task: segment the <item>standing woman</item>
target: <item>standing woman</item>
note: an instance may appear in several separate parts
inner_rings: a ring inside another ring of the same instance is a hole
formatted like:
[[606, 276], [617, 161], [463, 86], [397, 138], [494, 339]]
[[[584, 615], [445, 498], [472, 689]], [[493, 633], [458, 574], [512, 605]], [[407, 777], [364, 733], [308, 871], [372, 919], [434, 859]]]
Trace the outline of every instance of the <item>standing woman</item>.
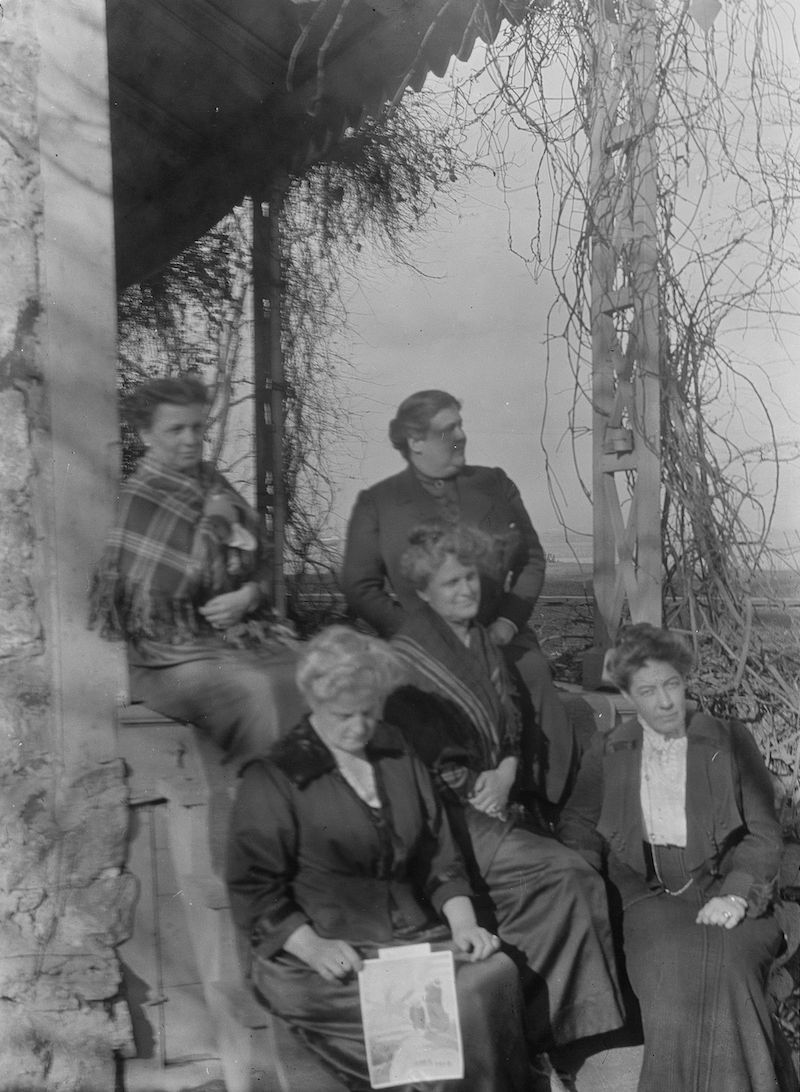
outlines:
[[121, 485], [118, 516], [96, 574], [92, 597], [92, 620], [105, 636], [127, 640], [131, 697], [170, 717], [193, 723], [233, 756], [242, 759], [262, 752], [295, 721], [304, 707], [293, 682], [297, 645], [286, 627], [274, 622], [268, 609], [271, 579], [270, 554], [259, 517], [223, 476], [201, 458], [207, 411], [207, 390], [196, 377], [154, 379], [136, 388], [129, 405], [130, 416], [146, 449], [133, 475]]
[[750, 734], [742, 724], [697, 713], [687, 718], [686, 680], [694, 658], [678, 634], [643, 623], [624, 628], [606, 666], [613, 681], [635, 707], [637, 715], [592, 744], [585, 756], [573, 793], [560, 819], [559, 836], [597, 868], [604, 869], [621, 896], [626, 969], [640, 1004], [644, 1034], [644, 1058], [638, 1092], [776, 1092], [779, 1086], [773, 1059], [773, 1036], [765, 988], [768, 971], [784, 940], [772, 909], [782, 846], [769, 774]]

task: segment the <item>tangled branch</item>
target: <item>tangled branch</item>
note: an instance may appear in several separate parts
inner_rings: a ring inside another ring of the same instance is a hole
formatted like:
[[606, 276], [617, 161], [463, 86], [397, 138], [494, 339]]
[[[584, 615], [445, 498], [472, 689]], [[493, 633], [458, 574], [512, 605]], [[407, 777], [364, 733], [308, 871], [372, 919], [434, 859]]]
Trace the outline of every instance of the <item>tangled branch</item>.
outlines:
[[[336, 437], [349, 434], [350, 426], [342, 380], [348, 364], [335, 350], [336, 336], [346, 328], [345, 279], [366, 244], [392, 262], [409, 262], [408, 239], [438, 202], [446, 200], [445, 188], [466, 166], [458, 144], [431, 99], [417, 94], [393, 111], [350, 132], [325, 160], [289, 182], [281, 213], [281, 335], [285, 374], [283, 472], [287, 510], [284, 560], [295, 584], [334, 588], [332, 577], [341, 559], [325, 538], [334, 499], [334, 477], [328, 458]], [[253, 484], [253, 382], [247, 353], [251, 278], [252, 220], [248, 206], [232, 211], [216, 228], [176, 258], [155, 277], [126, 291], [119, 302], [121, 393], [148, 376], [196, 371], [210, 384], [213, 398], [208, 437], [215, 460], [241, 485]], [[137, 438], [127, 427], [124, 432], [124, 464], [129, 472], [140, 452]], [[327, 606], [332, 610], [336, 599], [331, 593]]]
[[[665, 620], [691, 634], [699, 654], [698, 699], [712, 711], [737, 715], [751, 724], [769, 764], [784, 785], [788, 799], [787, 820], [796, 822], [800, 796], [800, 637], [797, 617], [782, 601], [797, 594], [797, 566], [769, 548], [782, 461], [798, 454], [779, 444], [768, 406], [769, 372], [746, 357], [758, 328], [780, 346], [786, 292], [798, 283], [797, 205], [800, 197], [798, 51], [792, 9], [762, 0], [727, 0], [711, 29], [702, 30], [683, 0], [655, 5], [656, 100], [657, 193], [656, 200], [661, 392], [662, 536]], [[604, 3], [558, 0], [549, 10], [535, 10], [490, 51], [483, 73], [462, 85], [463, 111], [477, 109], [487, 146], [501, 170], [505, 164], [504, 134], [510, 125], [533, 134], [536, 156], [532, 173], [541, 215], [535, 236], [517, 249], [537, 279], [547, 272], [557, 290], [548, 325], [548, 368], [557, 344], [565, 354], [573, 379], [573, 404], [567, 428], [583, 492], [591, 499], [592, 485], [577, 450], [592, 399], [591, 291], [592, 255], [602, 208], [622, 208], [632, 184], [622, 149], [599, 191], [590, 193], [590, 140], [600, 111], [625, 127], [625, 103], [602, 98], [604, 89], [615, 85], [600, 68], [609, 61], [598, 36], [613, 34], [620, 59], [642, 9], [628, 0]], [[634, 238], [605, 239], [618, 255], [621, 270]], [[619, 346], [625, 345], [632, 328], [622, 311], [614, 318]], [[552, 500], [563, 523], [558, 484], [545, 451]], [[493, 78], [493, 92], [479, 91], [486, 73]], [[546, 214], [552, 192], [553, 216]]]

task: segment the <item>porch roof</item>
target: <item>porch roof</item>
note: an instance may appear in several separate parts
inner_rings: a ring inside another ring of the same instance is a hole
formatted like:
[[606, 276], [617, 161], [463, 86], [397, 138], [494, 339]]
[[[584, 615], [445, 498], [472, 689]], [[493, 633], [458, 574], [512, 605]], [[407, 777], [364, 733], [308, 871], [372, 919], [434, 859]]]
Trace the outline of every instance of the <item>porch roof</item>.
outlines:
[[[110, 99], [118, 283], [121, 288], [147, 275], [205, 232], [246, 195], [263, 191], [280, 172], [296, 172], [324, 156], [346, 131], [408, 86], [419, 89], [429, 74], [443, 75], [453, 55], [466, 60], [478, 38], [493, 40], [504, 18], [519, 19], [528, 0], [146, 0], [108, 0]], [[540, 7], [550, 0], [533, 0]]]

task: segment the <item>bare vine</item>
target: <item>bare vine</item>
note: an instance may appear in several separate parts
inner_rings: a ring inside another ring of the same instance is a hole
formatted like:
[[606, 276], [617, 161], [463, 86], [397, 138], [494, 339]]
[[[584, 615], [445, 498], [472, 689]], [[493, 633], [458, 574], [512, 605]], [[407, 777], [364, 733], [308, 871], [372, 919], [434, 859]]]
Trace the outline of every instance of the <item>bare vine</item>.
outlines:
[[327, 456], [333, 436], [352, 432], [346, 407], [346, 362], [335, 351], [336, 335], [347, 328], [343, 283], [365, 245], [391, 262], [410, 262], [410, 239], [433, 207], [447, 200], [446, 188], [468, 166], [444, 117], [426, 95], [416, 95], [378, 120], [369, 120], [334, 149], [329, 159], [292, 181], [285, 202], [282, 228], [283, 256], [284, 347], [288, 379], [286, 392], [287, 436], [283, 470], [289, 501], [287, 546], [290, 566], [318, 588], [320, 573], [331, 577], [341, 563], [336, 547], [326, 545], [324, 531], [334, 504], [334, 487]]
[[[770, 411], [769, 369], [748, 358], [748, 332], [763, 328], [780, 347], [788, 289], [796, 285], [800, 266], [796, 221], [800, 188], [798, 45], [792, 8], [763, 0], [727, 0], [714, 21], [705, 0], [674, 0], [654, 5], [656, 43], [657, 259], [661, 338], [662, 535], [665, 621], [689, 631], [699, 651], [698, 699], [712, 711], [739, 716], [751, 725], [771, 768], [787, 791], [787, 822], [796, 824], [800, 793], [800, 621], [783, 600], [798, 597], [796, 560], [776, 557], [769, 543], [782, 464], [799, 452], [778, 442]], [[606, 3], [559, 0], [548, 9], [533, 9], [490, 49], [482, 75], [491, 74], [495, 90], [487, 96], [478, 76], [460, 86], [463, 114], [476, 111], [484, 126], [485, 144], [502, 171], [504, 164], [503, 132], [508, 124], [532, 133], [536, 155], [531, 174], [542, 212], [535, 237], [515, 246], [537, 278], [549, 274], [557, 297], [550, 312], [548, 366], [557, 344], [565, 355], [573, 376], [573, 407], [567, 427], [583, 492], [591, 499], [592, 485], [579, 451], [591, 405], [591, 273], [599, 202], [620, 202], [626, 171], [617, 171], [601, 192], [589, 192], [590, 139], [599, 109], [626, 122], [618, 102], [598, 101], [598, 89], [604, 87], [598, 34], [624, 36], [630, 21], [641, 17], [641, 6], [628, 0]], [[560, 515], [559, 486], [545, 453], [553, 503]], [[622, 314], [615, 319], [621, 346], [629, 330]], [[743, 422], [743, 402], [755, 421]]]
[[[409, 239], [437, 202], [446, 200], [445, 188], [466, 165], [436, 106], [419, 94], [379, 120], [370, 120], [348, 133], [325, 160], [290, 180], [282, 206], [282, 346], [285, 372], [283, 474], [287, 504], [285, 562], [296, 590], [313, 589], [320, 616], [336, 608], [334, 573], [341, 558], [325, 535], [334, 500], [335, 480], [328, 458], [334, 436], [350, 433], [346, 393], [346, 361], [334, 351], [335, 336], [347, 327], [344, 280], [365, 244], [385, 255], [387, 262], [409, 261]], [[209, 435], [214, 460], [241, 485], [253, 483], [253, 381], [247, 352], [251, 278], [252, 225], [249, 207], [235, 210], [152, 279], [126, 290], [120, 301], [120, 383], [123, 394], [145, 376], [196, 370], [210, 384], [213, 396]], [[129, 471], [139, 452], [134, 434], [124, 431], [124, 464]], [[297, 619], [305, 628], [321, 618], [305, 616]]]

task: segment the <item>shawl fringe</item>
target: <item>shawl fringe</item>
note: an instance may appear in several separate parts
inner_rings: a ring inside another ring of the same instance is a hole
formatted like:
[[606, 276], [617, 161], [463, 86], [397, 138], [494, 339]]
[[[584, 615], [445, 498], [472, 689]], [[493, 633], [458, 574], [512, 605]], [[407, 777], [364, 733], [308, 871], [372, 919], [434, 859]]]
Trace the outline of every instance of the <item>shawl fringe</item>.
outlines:
[[413, 673], [412, 682], [422, 690], [432, 692], [453, 703], [462, 713], [480, 741], [484, 756], [484, 768], [494, 767], [500, 759], [509, 754], [518, 754], [522, 727], [520, 714], [515, 705], [509, 680], [499, 654], [481, 625], [475, 627], [476, 648], [466, 649], [445, 623], [428, 605], [424, 605], [409, 618], [390, 642], [399, 657]]
[[[122, 490], [119, 522], [110, 534], [102, 557], [95, 571], [90, 592], [89, 626], [109, 640], [152, 640], [172, 645], [191, 644], [201, 636], [220, 638], [234, 648], [259, 650], [296, 640], [295, 631], [265, 606], [224, 631], [213, 628], [199, 610], [205, 600], [251, 581], [265, 588], [266, 546], [258, 517], [220, 474], [204, 463], [196, 479], [154, 464], [146, 455]], [[257, 552], [237, 551], [237, 575], [229, 576], [223, 549], [204, 510], [209, 496], [225, 493], [258, 546]]]
[[159, 600], [152, 597], [119, 594], [122, 583], [111, 567], [95, 574], [91, 595], [89, 626], [97, 629], [103, 638], [113, 641], [130, 641], [151, 640], [174, 645], [190, 644], [199, 636], [220, 636], [230, 648], [264, 650], [280, 645], [290, 645], [297, 641], [297, 634], [293, 626], [273, 613], [265, 610], [221, 631], [211, 626], [188, 599]]

